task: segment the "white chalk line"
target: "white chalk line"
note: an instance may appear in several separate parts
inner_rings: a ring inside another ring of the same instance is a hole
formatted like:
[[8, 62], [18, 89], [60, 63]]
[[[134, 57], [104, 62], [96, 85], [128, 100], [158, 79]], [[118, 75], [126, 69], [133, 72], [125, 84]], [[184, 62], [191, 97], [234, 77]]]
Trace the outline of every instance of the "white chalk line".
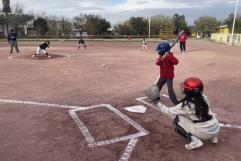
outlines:
[[[101, 105], [90, 106], [85, 109], [82, 108], [78, 109], [80, 108], [70, 110], [69, 113], [76, 123], [80, 130], [83, 134], [85, 136], [86, 140], [90, 140], [90, 142], [86, 141], [88, 142], [90, 147], [93, 147], [106, 145], [116, 143], [121, 141], [133, 139], [139, 137], [144, 136], [149, 134], [149, 132], [142, 127], [137, 123], [121, 112], [112, 106], [107, 104], [99, 104]], [[110, 110], [127, 122], [139, 131], [138, 133], [120, 137], [115, 138], [107, 140], [101, 141], [96, 142], [95, 140], [89, 132], [90, 131], [86, 130], [87, 128], [79, 118], [77, 117], [76, 112], [90, 109], [94, 109], [92, 108], [106, 108]]]
[[132, 152], [134, 149], [138, 141], [138, 140], [136, 137], [135, 139], [131, 139], [128, 144], [124, 152], [119, 160], [120, 161], [128, 161], [132, 153]]
[[13, 104], [23, 104], [30, 105], [34, 105], [38, 107], [39, 106], [44, 106], [56, 108], [71, 109], [80, 108], [85, 110], [86, 109], [88, 108], [86, 107], [73, 106], [67, 105], [54, 104], [48, 103], [35, 102], [31, 101], [21, 101], [17, 100], [5, 99], [0, 99], [0, 102], [4, 103]]
[[[145, 97], [139, 97], [141, 98], [136, 98], [137, 101], [145, 105], [154, 109], [158, 111], [160, 111], [160, 109], [156, 106], [145, 100], [149, 98]], [[239, 125], [235, 125], [223, 123], [220, 122], [219, 125], [224, 128], [228, 128], [241, 129], [241, 126]], [[168, 97], [169, 99], [169, 96]]]
[[74, 121], [77, 125], [86, 139], [86, 140], [88, 144], [92, 144], [95, 143], [95, 139], [93, 137], [90, 133], [89, 131], [82, 121], [78, 119], [78, 117], [75, 112], [74, 113], [71, 109], [69, 112], [69, 113], [71, 117], [72, 117]]
[[230, 128], [241, 129], [241, 126], [237, 125], [233, 125], [229, 124], [219, 123], [220, 126], [226, 128]]
[[[126, 115], [118, 110], [112, 106], [108, 104], [102, 104], [98, 105], [86, 107], [86, 109], [81, 108], [73, 109], [69, 111], [70, 116], [72, 117], [82, 133], [86, 139], [86, 140], [89, 145], [89, 147], [95, 147], [107, 145], [116, 143], [121, 141], [130, 140], [124, 152], [119, 160], [120, 161], [128, 161], [129, 157], [130, 159], [131, 154], [134, 149], [139, 137], [144, 136], [149, 134], [149, 132], [142, 127], [136, 122], [131, 119]], [[76, 112], [90, 109], [94, 109], [92, 108], [106, 108], [110, 110], [127, 122], [139, 131], [138, 133], [120, 137], [115, 138], [107, 140], [101, 141], [96, 141], [90, 133], [88, 129], [84, 124], [78, 117], [76, 113]]]
[[[70, 111], [69, 109], [69, 114], [74, 121], [75, 122], [86, 139], [86, 140], [89, 145], [89, 147], [93, 147], [106, 145], [116, 143], [121, 141], [130, 140], [124, 152], [119, 160], [120, 161], [128, 161], [134, 149], [139, 137], [144, 136], [149, 134], [150, 133], [146, 130], [136, 122], [131, 119], [126, 115], [121, 112], [112, 106], [108, 104], [102, 104], [93, 106], [85, 107], [74, 106], [46, 103], [37, 102], [29, 101], [22, 101], [10, 99], [0, 99], [1, 104], [2, 103], [15, 104], [36, 105], [32, 107], [38, 106], [36, 107], [38, 108], [43, 106], [55, 108], [71, 109]], [[98, 108], [102, 108], [106, 107], [107, 108], [126, 121], [135, 128], [139, 131], [138, 133], [125, 136], [119, 137], [113, 139], [102, 141], [100, 141], [96, 142], [94, 138], [90, 133], [88, 129], [84, 124], [78, 117], [76, 113], [76, 112], [91, 109]]]
[[131, 125], [136, 128], [139, 132], [145, 133], [147, 135], [150, 133], [146, 130], [136, 122], [123, 113], [118, 110], [112, 106], [111, 105], [107, 105], [108, 110], [109, 109], [119, 116], [126, 121]]
[[112, 139], [103, 141], [99, 141], [90, 145], [92, 147], [96, 146], [100, 146], [107, 145], [119, 142], [121, 141], [130, 140], [134, 138], [138, 138], [139, 137], [147, 135], [145, 134], [147, 133], [140, 132], [139, 133], [131, 135], [123, 136], [124, 137], [119, 137]]

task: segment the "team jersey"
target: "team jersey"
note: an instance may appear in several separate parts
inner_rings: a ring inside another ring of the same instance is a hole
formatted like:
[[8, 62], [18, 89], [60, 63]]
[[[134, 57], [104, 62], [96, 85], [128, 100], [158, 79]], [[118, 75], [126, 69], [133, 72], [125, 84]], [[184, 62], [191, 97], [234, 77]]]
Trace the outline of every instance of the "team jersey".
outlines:
[[147, 41], [145, 40], [143, 40], [142, 43], [143, 45], [147, 45]]
[[44, 44], [39, 45], [40, 48], [44, 50], [47, 48], [49, 48], [49, 45], [46, 43], [42, 43]]
[[16, 41], [17, 37], [17, 33], [10, 33], [8, 36], [8, 41]]
[[186, 42], [187, 38], [188, 37], [186, 33], [184, 33], [179, 39], [180, 42]]
[[79, 42], [79, 44], [85, 44], [84, 40], [82, 39], [80, 39]]
[[178, 59], [174, 56], [172, 52], [171, 52], [163, 59], [161, 55], [159, 57], [156, 62], [156, 65], [160, 66], [160, 77], [168, 79], [170, 79], [174, 78], [174, 65], [177, 65], [178, 63]]

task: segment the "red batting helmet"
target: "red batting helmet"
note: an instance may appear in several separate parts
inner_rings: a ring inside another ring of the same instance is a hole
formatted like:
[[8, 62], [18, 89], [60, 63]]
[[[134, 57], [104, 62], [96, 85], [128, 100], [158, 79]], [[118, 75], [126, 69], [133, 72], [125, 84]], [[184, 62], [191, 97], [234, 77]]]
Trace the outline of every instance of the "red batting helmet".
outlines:
[[181, 85], [181, 86], [183, 89], [185, 94], [198, 94], [203, 92], [203, 82], [198, 78], [194, 77], [190, 77], [186, 79]]

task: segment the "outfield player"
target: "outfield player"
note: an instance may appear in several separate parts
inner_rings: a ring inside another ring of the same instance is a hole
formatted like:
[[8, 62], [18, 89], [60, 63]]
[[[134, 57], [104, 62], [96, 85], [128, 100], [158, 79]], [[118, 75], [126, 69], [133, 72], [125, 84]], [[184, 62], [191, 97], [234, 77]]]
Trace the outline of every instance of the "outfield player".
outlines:
[[186, 51], [186, 41], [188, 37], [188, 34], [187, 36], [186, 32], [184, 32], [184, 30], [181, 31], [185, 33], [183, 33], [181, 37], [180, 35], [179, 41], [180, 45], [180, 49], [182, 53], [185, 53]]
[[79, 41], [78, 50], [79, 50], [82, 45], [85, 49], [85, 51], [87, 47], [86, 46], [84, 41], [82, 37], [81, 37]]
[[38, 54], [41, 54], [42, 51], [42, 54], [46, 54], [50, 60], [51, 56], [47, 53], [46, 49], [49, 48], [50, 42], [51, 41], [45, 41], [44, 43], [39, 45], [37, 48], [37, 50], [35, 54], [31, 56], [34, 57]]
[[64, 42], [64, 34], [61, 34], [60, 37], [60, 42]]
[[147, 42], [145, 38], [142, 40], [142, 44], [141, 51], [145, 49], [146, 50], [148, 50]]
[[160, 77], [156, 84], [158, 87], [160, 92], [165, 83], [166, 83], [168, 88], [168, 93], [171, 100], [174, 105], [178, 104], [179, 101], [177, 100], [175, 92], [173, 88], [174, 69], [174, 65], [177, 65], [178, 63], [178, 59], [174, 56], [172, 52], [170, 52], [170, 44], [165, 42], [159, 44], [156, 50], [159, 55], [159, 57], [156, 62], [156, 65], [160, 66]]
[[191, 143], [185, 145], [185, 148], [189, 150], [195, 149], [201, 147], [203, 144], [202, 140], [208, 140], [212, 143], [217, 144], [218, 142], [218, 136], [220, 129], [219, 123], [215, 116], [211, 111], [209, 102], [207, 96], [203, 94], [203, 89], [204, 87], [202, 82], [199, 78], [191, 77], [185, 80], [181, 85], [183, 93], [185, 97], [181, 100], [179, 104], [173, 107], [168, 107], [164, 105], [159, 101], [157, 99], [157, 105], [163, 113], [174, 119], [174, 123], [175, 131]]

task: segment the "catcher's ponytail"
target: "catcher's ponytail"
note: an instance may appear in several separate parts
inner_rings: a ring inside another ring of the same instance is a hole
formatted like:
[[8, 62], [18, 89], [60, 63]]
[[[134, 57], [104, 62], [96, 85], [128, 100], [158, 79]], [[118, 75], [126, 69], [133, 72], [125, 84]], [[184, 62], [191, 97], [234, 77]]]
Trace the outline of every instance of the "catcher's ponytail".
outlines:
[[186, 95], [186, 96], [182, 101], [181, 99], [182, 105], [182, 107], [187, 106], [189, 106], [191, 108], [190, 104], [194, 104], [195, 106], [195, 114], [197, 118], [204, 121], [207, 120], [211, 120], [209, 119], [213, 116], [209, 115], [209, 107], [207, 103], [204, 99], [204, 98], [201, 93], [197, 94], [191, 95]]

